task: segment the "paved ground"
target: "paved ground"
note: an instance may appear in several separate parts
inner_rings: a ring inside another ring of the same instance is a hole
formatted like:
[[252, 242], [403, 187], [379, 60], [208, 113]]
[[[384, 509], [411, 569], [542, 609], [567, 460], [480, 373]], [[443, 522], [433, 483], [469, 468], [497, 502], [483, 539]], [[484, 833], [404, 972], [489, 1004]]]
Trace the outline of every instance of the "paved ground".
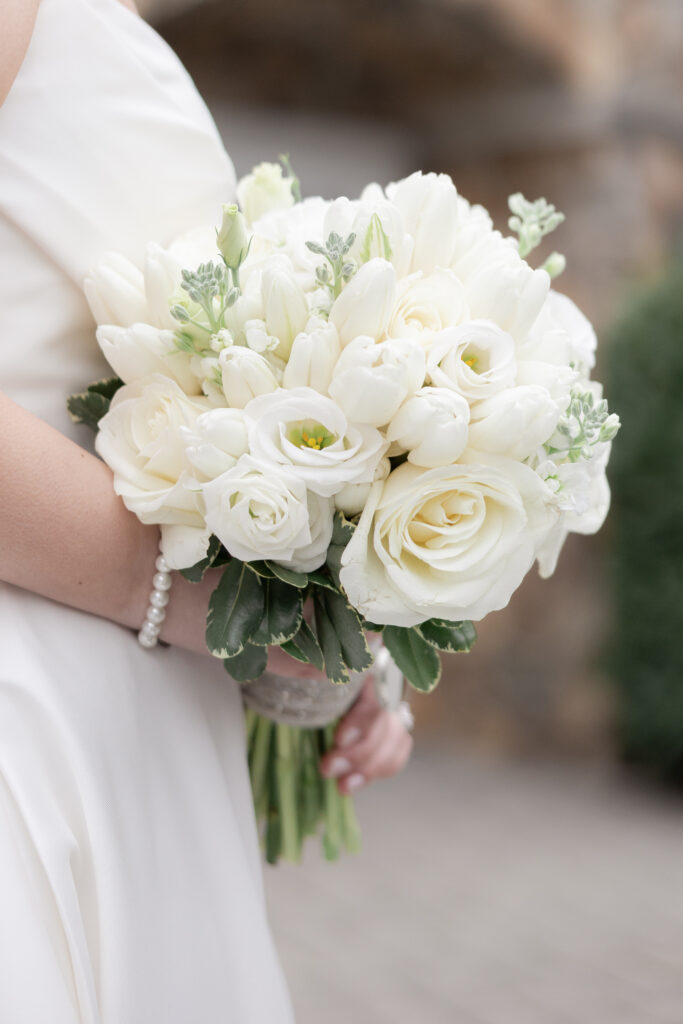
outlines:
[[631, 781], [616, 769], [493, 763], [418, 751], [403, 777], [368, 789], [358, 801], [365, 843], [362, 855], [331, 866], [310, 855], [302, 868], [286, 866], [266, 871], [271, 920], [295, 1001], [298, 1024], [647, 1024], [683, 1023], [683, 802]]

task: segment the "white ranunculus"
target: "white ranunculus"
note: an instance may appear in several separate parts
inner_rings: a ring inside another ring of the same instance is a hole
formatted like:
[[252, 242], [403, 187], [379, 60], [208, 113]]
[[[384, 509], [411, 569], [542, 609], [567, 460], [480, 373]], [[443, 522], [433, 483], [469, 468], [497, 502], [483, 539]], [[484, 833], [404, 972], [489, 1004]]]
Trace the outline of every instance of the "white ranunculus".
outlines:
[[332, 306], [329, 318], [337, 329], [342, 348], [359, 336], [367, 336], [377, 341], [384, 335], [394, 304], [396, 288], [396, 276], [394, 268], [389, 262], [383, 259], [375, 258], [363, 265], [342, 291]]
[[437, 267], [449, 267], [455, 251], [458, 220], [458, 195], [451, 178], [444, 174], [416, 172], [408, 177], [387, 187], [387, 195], [401, 213], [406, 231], [415, 239], [410, 270], [429, 273]]
[[404, 401], [423, 385], [425, 374], [425, 355], [420, 343], [410, 339], [398, 339], [377, 343], [372, 338], [360, 336], [347, 345], [337, 361], [329, 388], [329, 393], [350, 421], [379, 427], [389, 422]]
[[298, 335], [294, 340], [289, 358], [283, 376], [283, 388], [309, 387], [322, 394], [327, 394], [334, 368], [341, 351], [338, 335], [334, 325], [321, 319], [309, 322], [306, 331]]
[[514, 341], [511, 336], [494, 323], [486, 320], [471, 320], [457, 327], [447, 329], [434, 337], [427, 359], [427, 377], [435, 386], [451, 388], [472, 402], [486, 398], [511, 385], [515, 377]]
[[559, 420], [561, 409], [544, 387], [530, 385], [523, 385], [506, 389], [472, 406], [472, 420], [469, 431], [469, 446], [477, 450], [500, 454], [515, 459], [524, 460], [551, 436]]
[[388, 426], [386, 436], [389, 441], [399, 444], [401, 449], [408, 452], [408, 461], [415, 465], [427, 468], [450, 465], [456, 461], [468, 443], [468, 426], [470, 411], [467, 399], [447, 388], [426, 387], [419, 390], [403, 404]]
[[148, 320], [148, 311], [143, 274], [141, 269], [120, 253], [108, 252], [85, 278], [83, 285], [86, 297], [95, 320], [99, 324], [109, 324], [124, 326]]
[[385, 483], [374, 485], [358, 525], [342, 557], [341, 582], [352, 604], [370, 621], [401, 626], [413, 626], [434, 616], [448, 620], [477, 619], [505, 606], [533, 562], [535, 545], [523, 499], [512, 477], [498, 469], [484, 465], [460, 465], [424, 470], [406, 463], [394, 470]]
[[594, 366], [597, 340], [594, 330], [590, 322], [574, 303], [566, 296], [551, 289], [543, 306], [526, 339], [519, 349], [519, 358], [543, 361], [547, 363], [565, 366], [572, 364], [586, 373]]
[[457, 325], [470, 318], [461, 282], [451, 270], [437, 269], [427, 275], [418, 272], [400, 281], [398, 287], [397, 300], [387, 327], [387, 335], [391, 338], [413, 338], [419, 341], [427, 351], [434, 336], [445, 328]]
[[336, 508], [349, 518], [361, 513], [365, 505], [374, 482], [385, 480], [391, 471], [391, 464], [388, 457], [384, 456], [378, 462], [372, 482], [357, 484], [348, 484], [335, 493], [333, 500]]
[[114, 473], [114, 488], [125, 504], [143, 523], [166, 523], [196, 527], [204, 526], [195, 495], [184, 487], [182, 480], [185, 468], [185, 447], [180, 427], [192, 429], [200, 415], [209, 409], [207, 399], [187, 397], [176, 383], [165, 377], [156, 375], [146, 380], [136, 381], [123, 387], [115, 394], [108, 412], [100, 421], [95, 443], [97, 451]]
[[305, 294], [291, 275], [283, 270], [267, 268], [262, 274], [262, 291], [265, 326], [268, 334], [277, 338], [280, 342], [275, 351], [277, 355], [286, 360], [289, 356], [294, 338], [304, 330], [309, 317], [309, 311]]
[[301, 572], [312, 571], [324, 562], [332, 533], [333, 511], [331, 500], [309, 492], [299, 476], [282, 466], [276, 467], [245, 454], [235, 466], [203, 487], [207, 525], [234, 557], [244, 561], [268, 559]]
[[237, 195], [238, 201], [247, 220], [252, 224], [266, 213], [290, 208], [295, 204], [292, 192], [292, 178], [284, 175], [282, 167], [278, 164], [264, 162], [255, 166], [250, 174], [243, 177], [237, 184]]
[[135, 323], [128, 327], [109, 324], [102, 325], [97, 329], [96, 336], [103, 354], [114, 371], [125, 383], [157, 373], [172, 378], [189, 396], [201, 393], [200, 381], [192, 370], [192, 356], [178, 349], [172, 331], [156, 328], [144, 323]]
[[289, 468], [311, 491], [326, 497], [332, 495], [347, 483], [372, 482], [377, 464], [387, 446], [380, 433], [372, 427], [361, 424], [349, 424], [338, 404], [308, 387], [301, 387], [255, 398], [245, 409], [250, 452], [263, 463]]
[[274, 392], [278, 387], [278, 382], [267, 360], [262, 356], [248, 348], [240, 346], [232, 346], [223, 350], [218, 357], [221, 372], [223, 392], [229, 407], [243, 409], [254, 397]]
[[238, 459], [248, 451], [247, 433], [243, 411], [237, 408], [215, 408], [199, 416], [193, 427], [180, 427], [184, 444], [186, 457], [193, 475], [201, 482], [213, 479], [234, 466]]

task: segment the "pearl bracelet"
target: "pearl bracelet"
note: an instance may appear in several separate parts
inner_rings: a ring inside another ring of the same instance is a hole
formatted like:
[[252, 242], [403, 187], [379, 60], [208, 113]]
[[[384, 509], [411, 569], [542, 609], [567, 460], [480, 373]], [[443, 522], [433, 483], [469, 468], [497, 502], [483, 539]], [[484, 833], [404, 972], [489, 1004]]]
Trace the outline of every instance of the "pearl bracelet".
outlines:
[[138, 634], [138, 640], [141, 646], [147, 649], [151, 649], [157, 644], [161, 627], [166, 615], [166, 609], [169, 599], [169, 593], [172, 583], [170, 568], [164, 556], [160, 554], [155, 563], [156, 571], [152, 581], [153, 588], [149, 597], [149, 605], [144, 622]]

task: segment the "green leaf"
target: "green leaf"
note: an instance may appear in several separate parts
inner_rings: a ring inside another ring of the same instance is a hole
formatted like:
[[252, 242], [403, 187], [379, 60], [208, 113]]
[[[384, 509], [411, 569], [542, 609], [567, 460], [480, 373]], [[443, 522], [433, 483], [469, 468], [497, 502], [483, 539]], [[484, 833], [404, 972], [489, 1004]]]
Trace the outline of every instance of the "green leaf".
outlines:
[[81, 423], [96, 431], [100, 420], [108, 411], [111, 399], [118, 389], [123, 386], [123, 382], [119, 377], [98, 381], [88, 386], [87, 391], [70, 396], [67, 400], [67, 407], [73, 421], [77, 423]]
[[340, 578], [341, 561], [342, 555], [355, 530], [355, 525], [339, 511], [335, 511], [333, 531], [326, 559], [326, 566], [338, 588], [341, 589]]
[[434, 648], [415, 629], [392, 626], [385, 626], [383, 633], [384, 642], [398, 667], [412, 686], [422, 692], [429, 692], [435, 688], [441, 675], [441, 665], [439, 656]]
[[297, 572], [291, 569], [283, 567], [271, 561], [266, 561], [264, 564], [278, 579], [296, 588], [303, 588], [307, 585], [308, 579], [307, 574]]
[[264, 592], [264, 610], [261, 622], [251, 638], [251, 643], [267, 645], [274, 644], [278, 645], [293, 638], [299, 629], [302, 619], [303, 601], [301, 591], [277, 579], [265, 579], [262, 584]]
[[363, 671], [372, 665], [373, 657], [366, 640], [361, 620], [357, 612], [348, 602], [344, 595], [324, 590], [320, 599], [335, 630], [345, 664], [354, 671]]
[[234, 559], [228, 565], [210, 599], [206, 633], [207, 647], [212, 654], [223, 659], [233, 657], [241, 652], [257, 628], [262, 618], [264, 606], [264, 591], [259, 577], [248, 569], [244, 562]]
[[202, 559], [190, 567], [180, 570], [180, 573], [189, 581], [193, 583], [200, 582], [208, 569], [213, 566], [221, 550], [222, 544], [215, 535], [211, 536], [206, 557]]
[[116, 392], [124, 385], [124, 381], [117, 377], [103, 379], [90, 384], [87, 389], [88, 392], [95, 393], [111, 400]]
[[319, 598], [314, 598], [315, 620], [317, 635], [324, 661], [324, 670], [331, 682], [341, 684], [349, 681], [349, 671], [344, 658], [341, 644], [334, 625], [327, 611], [321, 594]]
[[378, 633], [382, 632], [385, 628], [385, 624], [379, 624], [371, 622], [363, 618], [363, 627], [365, 631]]
[[274, 573], [266, 561], [251, 561], [246, 563], [251, 570], [264, 579], [272, 579], [276, 578]]
[[243, 650], [238, 654], [232, 657], [223, 659], [224, 668], [232, 678], [241, 683], [249, 682], [261, 676], [265, 670], [268, 654], [266, 647], [247, 643]]
[[288, 654], [297, 660], [314, 665], [318, 669], [322, 671], [324, 667], [324, 662], [322, 650], [315, 634], [306, 621], [302, 619], [299, 630], [292, 639], [281, 644], [282, 649]]
[[327, 574], [319, 570], [315, 570], [307, 574], [309, 583], [329, 590], [338, 591], [337, 587]]
[[443, 651], [454, 653], [469, 651], [475, 643], [477, 636], [476, 631], [472, 623], [468, 620], [457, 622], [451, 622], [439, 619], [431, 619], [416, 627], [421, 636], [431, 645]]

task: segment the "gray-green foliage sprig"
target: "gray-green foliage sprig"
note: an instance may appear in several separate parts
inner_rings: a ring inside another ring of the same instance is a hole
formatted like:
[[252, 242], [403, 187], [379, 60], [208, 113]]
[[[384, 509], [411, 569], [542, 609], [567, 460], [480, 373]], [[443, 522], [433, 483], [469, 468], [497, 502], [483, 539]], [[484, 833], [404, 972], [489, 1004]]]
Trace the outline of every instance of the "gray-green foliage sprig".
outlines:
[[[565, 220], [565, 216], [543, 197], [533, 201], [528, 200], [519, 192], [509, 196], [508, 203], [512, 215], [507, 222], [510, 229], [518, 235], [518, 248], [520, 256], [525, 259], [540, 243], [544, 237], [552, 232]], [[557, 276], [565, 269], [566, 261], [562, 254], [553, 251], [542, 267], [553, 277]]]
[[308, 249], [324, 258], [327, 261], [316, 268], [316, 279], [319, 285], [329, 289], [333, 300], [337, 298], [345, 284], [351, 279], [358, 269], [354, 260], [348, 258], [348, 254], [355, 241], [356, 236], [353, 232], [344, 238], [336, 232], [330, 232], [325, 245], [312, 241], [305, 243]]
[[181, 324], [190, 325], [206, 336], [207, 343], [201, 346], [192, 335], [180, 330], [176, 332], [176, 344], [181, 351], [197, 352], [201, 355], [212, 354], [210, 339], [226, 327], [224, 319], [226, 310], [232, 306], [240, 295], [240, 289], [233, 282], [231, 273], [223, 263], [208, 262], [199, 265], [195, 270], [182, 269], [181, 288], [187, 295], [191, 303], [200, 308], [191, 311], [183, 302], [179, 302], [171, 307], [171, 314]]
[[596, 401], [593, 392], [573, 389], [569, 405], [559, 422], [554, 435], [544, 447], [548, 455], [552, 457], [558, 456], [572, 463], [592, 458], [594, 447], [598, 444], [611, 441], [619, 430], [620, 424], [618, 415], [609, 413], [607, 401], [603, 399]]

